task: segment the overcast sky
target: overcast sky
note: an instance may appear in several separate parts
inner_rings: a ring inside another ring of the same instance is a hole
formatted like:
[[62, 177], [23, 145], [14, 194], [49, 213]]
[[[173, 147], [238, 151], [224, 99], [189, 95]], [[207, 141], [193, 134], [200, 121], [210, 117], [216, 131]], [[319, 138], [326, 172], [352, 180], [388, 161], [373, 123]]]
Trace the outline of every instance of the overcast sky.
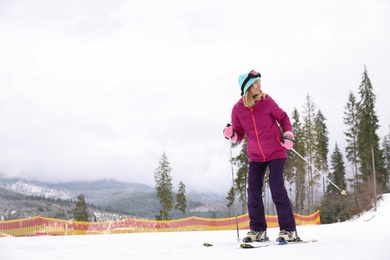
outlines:
[[272, 1], [264, 0], [249, 1], [203, 0], [192, 1], [166, 0], [82, 0], [0, 0], [0, 172], [6, 176], [57, 182], [106, 178], [143, 183], [154, 186], [154, 172], [163, 153], [167, 152], [176, 191], [178, 181], [183, 181], [189, 191], [227, 193], [232, 182], [229, 158], [229, 145], [222, 135], [222, 129], [230, 119], [231, 109], [241, 96], [237, 77], [254, 69], [262, 73], [262, 87], [290, 116], [295, 107], [301, 112], [308, 93], [327, 119], [331, 155], [336, 141], [344, 152], [345, 145], [343, 112], [351, 90], [358, 97], [358, 88], [366, 64], [376, 97], [376, 110], [381, 126], [377, 134], [382, 138], [389, 133], [390, 117], [390, 0], [329, 0], [325, 1], [299, 0]]

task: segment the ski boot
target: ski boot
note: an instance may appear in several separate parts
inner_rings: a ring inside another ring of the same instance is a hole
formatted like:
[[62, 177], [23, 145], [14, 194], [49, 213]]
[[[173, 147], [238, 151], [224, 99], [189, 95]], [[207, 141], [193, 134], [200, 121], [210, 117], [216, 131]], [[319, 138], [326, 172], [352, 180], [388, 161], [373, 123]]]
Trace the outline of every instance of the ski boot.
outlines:
[[279, 233], [278, 238], [275, 240], [278, 242], [298, 242], [302, 240], [298, 237], [298, 236], [296, 231], [289, 231], [281, 230]]
[[266, 234], [266, 231], [252, 231], [252, 230], [248, 232], [246, 237], [243, 238], [243, 242], [245, 243], [256, 242], [264, 242], [269, 241], [269, 239]]

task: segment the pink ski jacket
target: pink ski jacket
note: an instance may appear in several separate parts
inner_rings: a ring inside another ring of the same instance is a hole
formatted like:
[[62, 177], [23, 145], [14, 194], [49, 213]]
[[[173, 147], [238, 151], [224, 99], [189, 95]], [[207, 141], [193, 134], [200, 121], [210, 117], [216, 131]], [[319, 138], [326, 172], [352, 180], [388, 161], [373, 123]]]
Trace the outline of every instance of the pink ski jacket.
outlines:
[[282, 137], [282, 133], [279, 127], [279, 124], [283, 132], [290, 131], [292, 132], [292, 126], [288, 116], [277, 104], [270, 96], [266, 95], [263, 99], [259, 100], [252, 108], [245, 107], [242, 98], [235, 104], [232, 110], [232, 124], [234, 131], [237, 135], [237, 142], [241, 142], [245, 134], [248, 136], [247, 147], [249, 161], [258, 162], [264, 162], [277, 159], [287, 158], [287, 153], [285, 148], [280, 143]]

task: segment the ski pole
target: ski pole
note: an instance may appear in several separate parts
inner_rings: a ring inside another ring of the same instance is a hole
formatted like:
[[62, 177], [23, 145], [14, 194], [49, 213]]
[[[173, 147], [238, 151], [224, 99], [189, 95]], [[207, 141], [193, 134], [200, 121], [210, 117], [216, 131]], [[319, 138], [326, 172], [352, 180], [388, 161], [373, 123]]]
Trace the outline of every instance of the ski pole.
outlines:
[[[325, 178], [335, 187], [341, 192], [341, 195], [347, 195], [346, 191], [344, 190], [342, 190], [333, 182], [321, 172], [319, 171], [321, 175]], [[294, 152], [302, 159], [308, 164], [311, 165], [308, 161], [293, 148], [290, 149]]]
[[[234, 172], [233, 165], [232, 148], [232, 144], [231, 137], [229, 138], [230, 154], [231, 169], [232, 175], [232, 185], [234, 199], [233, 197], [234, 201], [235, 200], [234, 183]], [[234, 205], [235, 216], [236, 220], [236, 225], [237, 237], [237, 241], [240, 242], [239, 231], [238, 217], [237, 214], [236, 206]], [[233, 204], [235, 204], [234, 202], [233, 200]]]

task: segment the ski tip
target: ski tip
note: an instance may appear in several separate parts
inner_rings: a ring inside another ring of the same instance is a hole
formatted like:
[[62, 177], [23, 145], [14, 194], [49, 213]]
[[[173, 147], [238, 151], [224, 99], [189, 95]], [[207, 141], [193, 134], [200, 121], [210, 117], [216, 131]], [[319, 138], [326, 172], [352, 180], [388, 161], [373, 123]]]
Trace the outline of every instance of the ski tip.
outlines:
[[214, 246], [212, 244], [208, 243], [203, 243], [203, 246], [208, 247]]
[[255, 247], [249, 244], [244, 243], [239, 245], [241, 246], [239, 247], [244, 248], [253, 248]]
[[285, 241], [282, 241], [277, 244], [279, 245], [287, 245], [289, 243]]

